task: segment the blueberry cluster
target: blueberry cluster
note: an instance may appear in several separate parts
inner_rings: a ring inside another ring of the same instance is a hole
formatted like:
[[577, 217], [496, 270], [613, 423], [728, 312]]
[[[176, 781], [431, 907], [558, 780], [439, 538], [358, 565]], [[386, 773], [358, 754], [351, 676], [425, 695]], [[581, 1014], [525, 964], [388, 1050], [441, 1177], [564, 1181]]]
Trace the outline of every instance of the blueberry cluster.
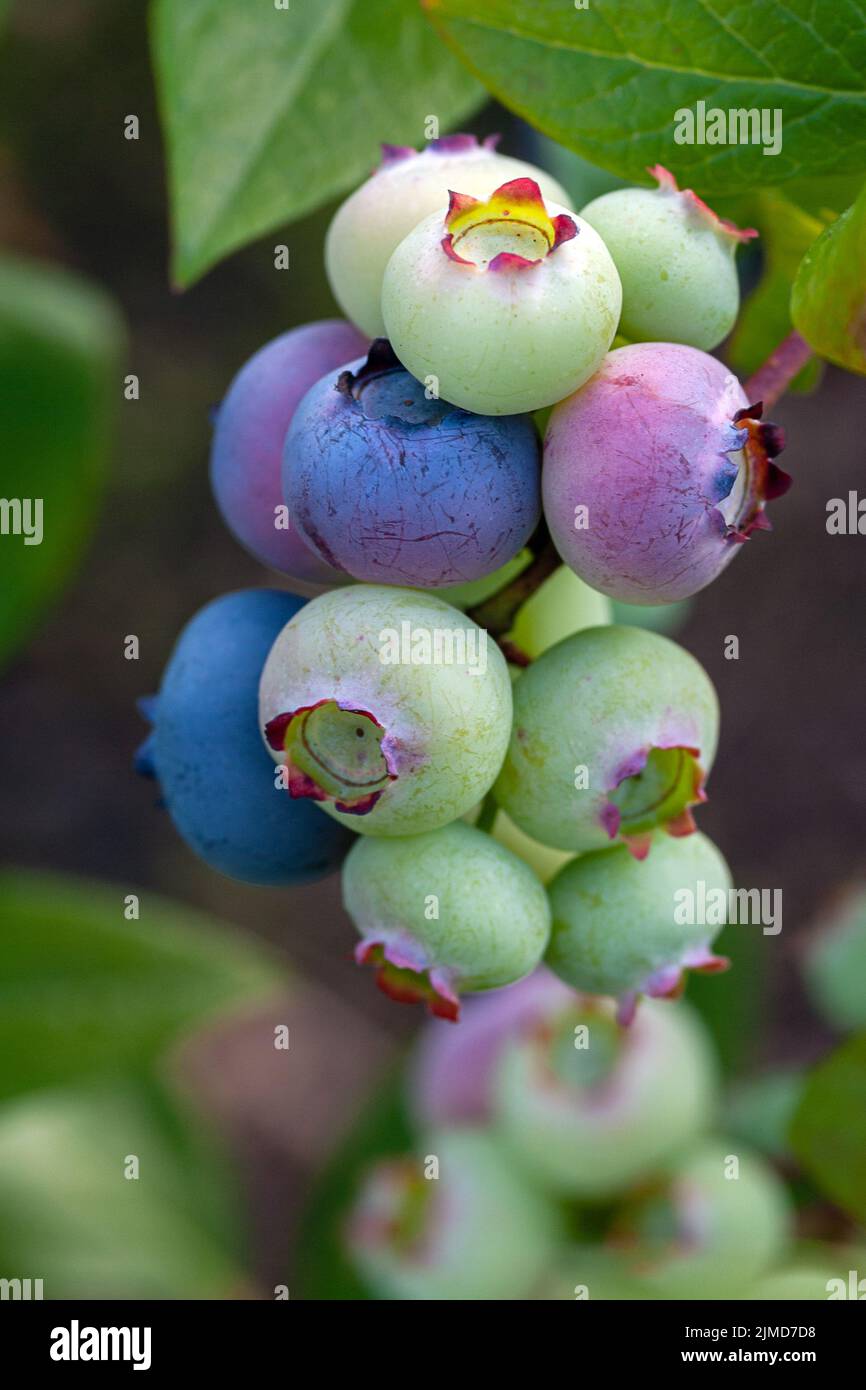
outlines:
[[[686, 598], [714, 579], [765, 519], [765, 505], [788, 481], [773, 461], [783, 442], [725, 367], [708, 353], [731, 328], [739, 303], [733, 253], [743, 236], [659, 168], [657, 190], [621, 189], [574, 213], [567, 195], [546, 173], [457, 135], [416, 151], [388, 146], [381, 168], [336, 212], [326, 243], [331, 289], [348, 318], [307, 325], [266, 344], [238, 373], [216, 415], [211, 468], [214, 495], [229, 529], [250, 552], [314, 598], [265, 589], [232, 594], [210, 603], [183, 631], [156, 696], [144, 703], [153, 730], [139, 754], [183, 839], [212, 867], [254, 884], [293, 884], [343, 867], [344, 902], [360, 936], [356, 953], [395, 999], [424, 999], [434, 1014], [456, 1020], [462, 994], [512, 985], [543, 961], [574, 990], [617, 1000], [619, 1021], [630, 1021], [640, 995], [675, 996], [687, 970], [722, 968], [711, 946], [721, 924], [675, 922], [673, 892], [701, 884], [727, 890], [728, 867], [693, 821], [716, 750], [719, 706], [707, 674], [681, 647], [649, 630], [611, 625], [610, 598], [648, 606]], [[543, 443], [534, 412], [550, 412]]]

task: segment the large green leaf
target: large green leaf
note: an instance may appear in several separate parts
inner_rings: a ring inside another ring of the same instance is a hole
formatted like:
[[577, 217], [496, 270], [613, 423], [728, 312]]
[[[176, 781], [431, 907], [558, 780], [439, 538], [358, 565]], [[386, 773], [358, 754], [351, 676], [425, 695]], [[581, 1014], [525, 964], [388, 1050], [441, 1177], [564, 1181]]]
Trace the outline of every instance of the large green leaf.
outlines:
[[[168, 153], [174, 239], [174, 280], [185, 287], [226, 254], [277, 225], [295, 219], [365, 177], [378, 160], [379, 142], [421, 144], [427, 118], [434, 115], [445, 129], [476, 106], [484, 93], [430, 30], [414, 0], [294, 0], [283, 10], [267, 0], [155, 0], [152, 12], [152, 44]], [[321, 263], [321, 248], [298, 246], [292, 252], [303, 274]]]
[[794, 1152], [806, 1170], [830, 1198], [860, 1221], [866, 1221], [866, 1034], [860, 1034], [836, 1051], [812, 1072], [791, 1126], [790, 1136]]
[[791, 299], [791, 315], [797, 330], [820, 355], [850, 370], [866, 374], [866, 184], [856, 202], [824, 231], [805, 256], [796, 277]]
[[0, 874], [0, 1099], [39, 1087], [58, 1086], [83, 1078], [147, 1069], [173, 1037], [214, 1013], [278, 990], [281, 978], [275, 966], [226, 928], [199, 914], [144, 893], [140, 900], [140, 920], [125, 919], [126, 888], [93, 885], [59, 876], [36, 876], [7, 872]]
[[239, 1296], [244, 1286], [242, 1243], [235, 1215], [238, 1201], [230, 1178], [213, 1140], [156, 1093], [128, 1084], [42, 1092], [0, 1104], [0, 1270], [5, 1277], [42, 1278], [44, 1298], [213, 1298]]
[[[101, 291], [69, 273], [47, 265], [5, 258], [0, 263], [0, 451], [4, 510], [0, 543], [0, 661], [19, 643], [68, 575], [91, 528], [104, 475], [115, 405], [123, 396], [119, 363], [122, 334], [115, 308]], [[36, 526], [38, 502], [42, 503], [41, 541]], [[16, 509], [30, 503], [29, 527], [27, 513]]]
[[[502, 102], [591, 161], [627, 178], [646, 180], [645, 167], [659, 161], [709, 194], [759, 186], [801, 176], [866, 170], [866, 0], [665, 0], [592, 0], [580, 10], [568, 0], [422, 0], [433, 23]], [[768, 157], [758, 144], [676, 144], [677, 110], [695, 107], [699, 100], [709, 109], [782, 111], [782, 150]]]

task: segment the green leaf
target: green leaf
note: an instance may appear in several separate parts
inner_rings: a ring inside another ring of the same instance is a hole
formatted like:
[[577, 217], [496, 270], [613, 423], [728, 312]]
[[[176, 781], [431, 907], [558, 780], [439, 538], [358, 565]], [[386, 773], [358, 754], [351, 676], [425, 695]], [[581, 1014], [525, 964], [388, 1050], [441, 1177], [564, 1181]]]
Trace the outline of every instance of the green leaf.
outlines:
[[860, 1221], [866, 1221], [866, 1034], [860, 1034], [836, 1051], [812, 1072], [791, 1126], [790, 1136], [794, 1152], [805, 1169], [833, 1201]]
[[[238, 1199], [212, 1138], [179, 1112], [170, 1112], [159, 1096], [128, 1084], [116, 1087], [42, 1092], [0, 1105], [0, 1269], [5, 1277], [42, 1279], [45, 1299], [84, 1298], [224, 1298], [238, 1295], [244, 1285], [242, 1245], [234, 1212]], [[128, 1176], [132, 1156], [138, 1161], [138, 1176]]]
[[[380, 142], [420, 144], [426, 121], [433, 114], [444, 129], [476, 107], [484, 94], [430, 30], [414, 0], [294, 0], [286, 10], [266, 0], [156, 0], [152, 10], [152, 47], [168, 153], [174, 243], [173, 274], [179, 286], [188, 286], [225, 255], [283, 222], [293, 221], [365, 177], [378, 161]], [[304, 273], [321, 263], [321, 247], [297, 246], [291, 253]]]
[[213, 920], [145, 893], [140, 897], [140, 920], [125, 920], [124, 911], [125, 888], [92, 885], [66, 877], [3, 872], [0, 883], [0, 1099], [39, 1087], [60, 1086], [83, 1078], [146, 1070], [174, 1037], [217, 1012], [261, 997], [281, 986], [279, 971], [257, 950]]
[[[660, 7], [655, 0], [607, 0], [578, 9], [568, 0], [553, 4], [530, 0], [422, 0], [431, 20], [499, 100], [545, 132], [593, 162], [622, 176], [646, 182], [646, 166], [660, 162], [672, 169], [682, 183], [695, 182], [706, 194], [757, 187], [799, 176], [854, 172], [866, 168], [866, 101], [862, 76], [866, 67], [866, 5], [863, 0], [773, 0], [733, 5], [730, 0], [672, 0]], [[782, 146], [777, 154], [764, 156], [762, 144], [676, 143], [677, 111], [695, 107], [702, 100], [708, 110], [752, 110], [782, 113]]]
[[826, 229], [805, 255], [796, 277], [791, 298], [791, 314], [795, 327], [815, 351], [828, 360], [849, 370], [866, 374], [866, 200], [866, 184], [855, 203]]
[[[758, 227], [765, 262], [763, 276], [756, 290], [746, 299], [728, 346], [728, 357], [737, 374], [744, 379], [755, 373], [791, 330], [790, 303], [791, 290], [802, 256], [822, 231], [825, 223], [796, 205], [776, 190], [756, 195], [750, 208], [749, 223]], [[821, 363], [813, 359], [793, 380], [789, 389], [796, 391], [808, 391], [816, 386], [821, 374]]]
[[[0, 436], [3, 511], [0, 521], [0, 662], [18, 644], [66, 580], [92, 527], [105, 472], [115, 403], [121, 398], [122, 384], [119, 363], [122, 334], [119, 318], [110, 300], [92, 285], [56, 267], [13, 259], [0, 260]], [[41, 542], [37, 512], [41, 500]]]
[[345, 1220], [365, 1172], [377, 1159], [411, 1151], [413, 1136], [403, 1099], [405, 1080], [401, 1069], [388, 1075], [364, 1105], [349, 1134], [330, 1161], [317, 1183], [302, 1221], [297, 1256], [298, 1267], [302, 1274], [302, 1298], [316, 1300], [346, 1300], [368, 1299], [372, 1296], [355, 1272], [347, 1256], [344, 1239]]

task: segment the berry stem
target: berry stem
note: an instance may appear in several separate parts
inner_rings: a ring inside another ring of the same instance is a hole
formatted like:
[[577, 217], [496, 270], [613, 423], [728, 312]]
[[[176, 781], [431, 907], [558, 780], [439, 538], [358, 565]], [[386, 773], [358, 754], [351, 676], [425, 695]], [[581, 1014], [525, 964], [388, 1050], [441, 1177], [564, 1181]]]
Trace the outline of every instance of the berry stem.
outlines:
[[[510, 631], [519, 608], [562, 563], [543, 522], [536, 531], [531, 544], [533, 558], [530, 565], [500, 590], [467, 612], [469, 617], [498, 641]], [[526, 658], [520, 653], [522, 660], [517, 664], [526, 664]], [[512, 644], [505, 644], [513, 652], [517, 652]]]
[[812, 349], [795, 329], [775, 348], [767, 360], [746, 383], [744, 388], [750, 402], [763, 401], [765, 410], [770, 409], [783, 394], [791, 382], [807, 363], [812, 355]]

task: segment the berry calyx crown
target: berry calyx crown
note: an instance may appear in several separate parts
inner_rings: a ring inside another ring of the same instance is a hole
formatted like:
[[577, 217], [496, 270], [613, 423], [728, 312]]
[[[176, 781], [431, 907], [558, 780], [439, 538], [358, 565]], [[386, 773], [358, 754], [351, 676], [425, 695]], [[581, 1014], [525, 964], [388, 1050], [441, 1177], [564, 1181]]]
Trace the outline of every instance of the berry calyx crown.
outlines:
[[743, 242], [757, 237], [760, 233], [754, 228], [740, 229], [732, 221], [720, 217], [691, 189], [680, 189], [674, 175], [662, 165], [658, 164], [647, 168], [650, 175], [657, 180], [660, 192], [676, 196], [687, 210], [709, 225], [717, 233], [738, 242]]
[[518, 270], [536, 265], [578, 235], [578, 225], [572, 217], [564, 213], [551, 217], [547, 210], [539, 185], [530, 177], [520, 177], [502, 184], [484, 201], [467, 194], [452, 191], [445, 219], [446, 233], [441, 242], [443, 251], [452, 261], [477, 269], [493, 271]]

